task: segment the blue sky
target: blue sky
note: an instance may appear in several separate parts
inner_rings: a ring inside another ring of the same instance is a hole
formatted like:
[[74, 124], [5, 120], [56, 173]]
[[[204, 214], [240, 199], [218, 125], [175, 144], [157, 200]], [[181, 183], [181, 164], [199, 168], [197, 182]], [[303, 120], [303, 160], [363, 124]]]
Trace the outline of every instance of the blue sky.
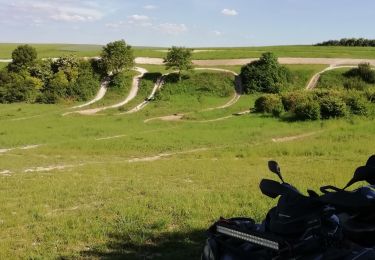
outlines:
[[253, 46], [268, 45], [309, 44], [331, 39], [337, 39], [345, 37], [356, 37], [375, 38], [375, 0], [209, 0], [82, 0], [0, 0], [0, 42], [66, 43], [91, 43], [102, 44], [119, 39], [125, 39], [128, 43], [138, 46], [166, 46], [177, 45], [193, 47], [202, 46]]

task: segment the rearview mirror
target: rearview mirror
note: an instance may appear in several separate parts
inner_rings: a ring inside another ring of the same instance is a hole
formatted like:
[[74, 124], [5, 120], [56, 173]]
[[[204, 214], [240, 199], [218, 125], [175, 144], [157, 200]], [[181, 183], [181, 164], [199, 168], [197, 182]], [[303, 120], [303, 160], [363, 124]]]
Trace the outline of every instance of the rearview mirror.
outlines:
[[282, 182], [283, 184], [284, 182], [283, 178], [281, 174], [281, 170], [278, 163], [275, 161], [269, 161], [268, 163], [268, 167], [271, 172], [275, 173], [279, 177]]

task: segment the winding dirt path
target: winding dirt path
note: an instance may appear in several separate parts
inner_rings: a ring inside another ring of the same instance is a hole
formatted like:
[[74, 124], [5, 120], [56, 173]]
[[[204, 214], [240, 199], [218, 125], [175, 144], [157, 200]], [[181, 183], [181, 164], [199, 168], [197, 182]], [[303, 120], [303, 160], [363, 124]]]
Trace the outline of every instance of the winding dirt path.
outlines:
[[[242, 84], [238, 74], [237, 73], [230, 70], [217, 68], [193, 68], [193, 70], [201, 71], [204, 70], [216, 71], [230, 73], [234, 75], [235, 76], [236, 86], [236, 92], [233, 98], [225, 104], [219, 107], [205, 109], [204, 111], [208, 111], [216, 109], [225, 108], [230, 106], [236, 103], [239, 99], [242, 93]], [[165, 82], [165, 77], [172, 73], [176, 73], [175, 72], [171, 72], [171, 73], [164, 74], [159, 78], [155, 84], [151, 93], [143, 102], [139, 104], [135, 107], [128, 111], [124, 113], [120, 113], [119, 115], [124, 114], [129, 114], [137, 112], [141, 110], [149, 104], [150, 102], [154, 97], [157, 91], [161, 89]], [[159, 119], [168, 118], [168, 116], [166, 117], [162, 117]]]
[[154, 97], [157, 91], [162, 87], [165, 82], [164, 80], [165, 78], [168, 74], [164, 74], [159, 78], [157, 79], [156, 83], [155, 83], [151, 93], [145, 100], [133, 108], [128, 111], [124, 113], [120, 113], [119, 115], [126, 114], [130, 114], [135, 113], [141, 110], [149, 104], [150, 102]]
[[[232, 99], [229, 100], [226, 104], [216, 107], [207, 108], [200, 111], [210, 111], [218, 109], [223, 109], [231, 106], [235, 104], [239, 100], [241, 96], [243, 91], [241, 78], [239, 77], [238, 73], [235, 72], [230, 70], [218, 68], [194, 68], [194, 70], [200, 71], [205, 70], [223, 72], [230, 73], [234, 75], [235, 77], [235, 93]], [[169, 121], [178, 121], [182, 119], [185, 115], [190, 113], [187, 113], [183, 114], [176, 114], [159, 117], [151, 118], [144, 121], [145, 123], [156, 120]], [[167, 74], [162, 76], [162, 77], [167, 75], [169, 74]], [[227, 119], [228, 117], [224, 118]]]
[[[314, 64], [339, 65], [357, 65], [361, 63], [369, 63], [375, 66], [375, 59], [356, 59], [334, 58], [299, 58], [287, 57], [283, 57], [278, 59], [281, 64]], [[193, 60], [193, 64], [199, 66], [229, 66], [244, 65], [253, 61], [258, 60], [257, 58], [248, 58], [246, 59], [227, 59], [205, 60]], [[138, 64], [163, 65], [163, 59], [159, 58], [138, 57], [134, 60]]]
[[74, 109], [86, 107], [96, 102], [101, 100], [105, 95], [107, 91], [107, 88], [110, 82], [110, 77], [106, 77], [101, 83], [100, 88], [96, 96], [90, 101], [81, 105], [75, 106], [71, 108]]
[[[322, 74], [328, 71], [344, 68], [356, 68], [358, 67], [358, 63], [355, 67], [355, 65], [332, 65], [317, 73], [313, 76], [309, 82], [306, 87], [307, 90], [311, 90], [315, 88]], [[374, 70], [375, 68], [371, 68]]]
[[62, 115], [67, 115], [71, 114], [76, 113], [83, 115], [93, 115], [101, 111], [103, 111], [109, 109], [117, 108], [122, 106], [134, 99], [137, 94], [139, 88], [139, 84], [141, 79], [144, 75], [144, 74], [148, 72], [146, 69], [138, 67], [137, 67], [133, 69], [139, 73], [139, 74], [133, 78], [132, 85], [129, 93], [127, 97], [122, 101], [113, 105], [97, 108], [82, 110], [81, 110], [70, 112], [64, 114]]

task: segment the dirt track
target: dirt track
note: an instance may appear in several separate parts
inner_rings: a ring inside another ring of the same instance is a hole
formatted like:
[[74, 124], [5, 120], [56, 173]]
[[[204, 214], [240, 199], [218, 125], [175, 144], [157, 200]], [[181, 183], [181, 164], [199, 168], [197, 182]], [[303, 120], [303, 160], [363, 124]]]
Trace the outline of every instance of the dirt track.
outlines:
[[135, 76], [133, 79], [132, 85], [129, 93], [125, 100], [113, 105], [102, 107], [90, 109], [76, 111], [63, 114], [64, 115], [68, 115], [74, 113], [76, 113], [84, 115], [93, 115], [101, 111], [103, 111], [109, 109], [117, 108], [122, 106], [126, 104], [136, 97], [138, 91], [139, 85], [140, 80], [147, 71], [146, 69], [138, 67], [137, 67], [133, 69], [139, 73], [139, 75]]
[[[334, 66], [343, 65], [357, 65], [360, 63], [369, 63], [375, 66], [375, 60], [371, 59], [354, 59], [332, 58], [292, 58], [286, 57], [284, 58], [279, 58], [279, 62], [282, 64], [317, 64], [336, 65]], [[193, 60], [194, 65], [201, 66], [224, 66], [243, 65], [258, 59], [254, 58], [250, 58], [248, 59], [230, 59], [208, 60]], [[163, 59], [159, 58], [137, 57], [134, 61], [138, 64], [163, 65]]]

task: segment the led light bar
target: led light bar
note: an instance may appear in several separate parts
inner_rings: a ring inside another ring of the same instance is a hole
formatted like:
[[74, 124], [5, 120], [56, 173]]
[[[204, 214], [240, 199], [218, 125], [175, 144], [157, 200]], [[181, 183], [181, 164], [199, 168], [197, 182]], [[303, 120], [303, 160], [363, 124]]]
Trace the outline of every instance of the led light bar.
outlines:
[[217, 232], [231, 237], [240, 239], [254, 244], [269, 248], [275, 250], [279, 250], [280, 246], [278, 242], [276, 241], [270, 240], [263, 237], [242, 232], [232, 229], [219, 225], [217, 225]]

